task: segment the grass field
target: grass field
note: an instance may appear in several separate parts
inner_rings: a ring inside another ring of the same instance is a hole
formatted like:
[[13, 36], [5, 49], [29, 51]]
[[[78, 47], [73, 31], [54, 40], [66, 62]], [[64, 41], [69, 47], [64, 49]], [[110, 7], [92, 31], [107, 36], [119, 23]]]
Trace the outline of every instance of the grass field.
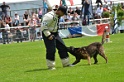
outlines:
[[[91, 66], [88, 65], [86, 60], [83, 60], [75, 66], [73, 67], [69, 67], [63, 68], [59, 57], [57, 52], [56, 55], [56, 70], [46, 70], [47, 66], [46, 67], [45, 53], [45, 49], [43, 41], [29, 42], [19, 43], [15, 43], [4, 45], [1, 44], [0, 47], [0, 82], [124, 82], [124, 34], [118, 34], [114, 35], [110, 35], [112, 43], [106, 43], [104, 44], [105, 52], [108, 58], [108, 63], [106, 64], [104, 59], [100, 56], [98, 56], [98, 64], [94, 65], [93, 62], [95, 62], [91, 58], [92, 64]], [[101, 36], [96, 36], [98, 37], [86, 37], [80, 38], [64, 39], [65, 44], [68, 46], [72, 46], [79, 47], [87, 45], [93, 42], [97, 42], [101, 41]], [[70, 57], [70, 62], [72, 63], [75, 59], [71, 54]]]

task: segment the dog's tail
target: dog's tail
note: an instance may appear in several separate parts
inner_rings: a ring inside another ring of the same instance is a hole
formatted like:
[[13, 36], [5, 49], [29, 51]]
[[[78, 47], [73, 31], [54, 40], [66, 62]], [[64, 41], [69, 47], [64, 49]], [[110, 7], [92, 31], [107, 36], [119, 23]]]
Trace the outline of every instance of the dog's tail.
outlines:
[[106, 37], [106, 30], [104, 30], [102, 37], [101, 45], [102, 44], [103, 45], [105, 41]]

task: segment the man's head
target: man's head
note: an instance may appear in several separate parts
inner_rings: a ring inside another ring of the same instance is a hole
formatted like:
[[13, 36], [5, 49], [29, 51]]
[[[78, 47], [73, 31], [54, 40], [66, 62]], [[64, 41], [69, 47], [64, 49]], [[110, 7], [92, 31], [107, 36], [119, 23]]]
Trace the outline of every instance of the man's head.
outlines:
[[5, 2], [3, 2], [3, 5], [5, 5]]
[[67, 14], [67, 7], [63, 6], [61, 6], [57, 9], [56, 13], [58, 16], [62, 16]]

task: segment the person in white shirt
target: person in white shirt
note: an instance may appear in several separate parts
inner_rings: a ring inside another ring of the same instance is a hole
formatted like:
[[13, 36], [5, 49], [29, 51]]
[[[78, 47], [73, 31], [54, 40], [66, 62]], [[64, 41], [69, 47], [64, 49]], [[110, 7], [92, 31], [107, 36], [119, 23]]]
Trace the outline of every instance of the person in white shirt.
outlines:
[[16, 11], [14, 19], [14, 26], [18, 26], [19, 24], [19, 16]]
[[96, 12], [97, 16], [100, 16], [101, 17], [103, 12], [103, 8], [101, 4], [100, 7], [97, 8]]
[[72, 21], [79, 21], [79, 17], [77, 13], [75, 12], [72, 18]]
[[107, 4], [111, 4], [112, 2], [112, 0], [105, 0], [103, 1]]
[[67, 17], [66, 17], [68, 21], [72, 21], [72, 17], [70, 13], [67, 13]]

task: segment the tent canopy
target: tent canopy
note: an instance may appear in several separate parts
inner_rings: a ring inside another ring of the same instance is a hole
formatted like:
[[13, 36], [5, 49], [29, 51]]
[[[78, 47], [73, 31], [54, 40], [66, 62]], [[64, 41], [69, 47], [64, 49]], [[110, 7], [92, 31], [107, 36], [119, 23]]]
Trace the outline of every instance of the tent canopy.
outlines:
[[37, 1], [35, 0], [16, 0], [18, 1], [14, 0], [0, 0], [0, 4], [4, 2], [8, 3], [6, 4], [11, 3], [17, 3], [22, 2], [33, 1]]
[[11, 11], [16, 10], [29, 9], [33, 8], [37, 8], [42, 7], [42, 3], [43, 5], [42, 0], [0, 0], [0, 4], [2, 4], [4, 2], [8, 5], [10, 6]]
[[[50, 6], [52, 7], [56, 5], [60, 5], [60, 0], [47, 0]], [[81, 5], [81, 1], [83, 0], [73, 0], [74, 5]], [[107, 1], [118, 2], [124, 2], [124, 0], [109, 0]], [[66, 3], [69, 7], [71, 5], [69, 1], [70, 0], [65, 0]], [[92, 3], [95, 4], [96, 4], [96, 0], [92, 0]], [[104, 3], [104, 0], [101, 1]]]

